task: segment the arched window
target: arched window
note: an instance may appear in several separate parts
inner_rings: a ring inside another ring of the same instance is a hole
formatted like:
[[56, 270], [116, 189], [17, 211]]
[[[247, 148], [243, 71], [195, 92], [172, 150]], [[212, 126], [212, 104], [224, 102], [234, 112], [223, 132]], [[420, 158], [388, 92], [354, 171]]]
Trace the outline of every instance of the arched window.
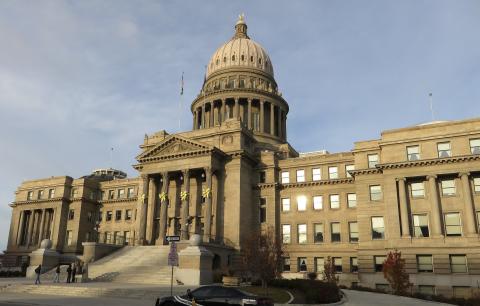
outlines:
[[244, 61], [245, 59], [245, 57], [242, 53], [241, 57], [241, 61]]
[[227, 59], [225, 56], [223, 60], [225, 63]]
[[252, 56], [251, 55], [250, 59], [253, 64], [254, 61], [254, 57]]
[[236, 54], [232, 55], [232, 61], [235, 61], [235, 55]]
[[262, 59], [260, 57], [259, 59], [259, 63], [261, 66], [262, 62]]
[[219, 59], [217, 57], [216, 64], [217, 66], [219, 63]]

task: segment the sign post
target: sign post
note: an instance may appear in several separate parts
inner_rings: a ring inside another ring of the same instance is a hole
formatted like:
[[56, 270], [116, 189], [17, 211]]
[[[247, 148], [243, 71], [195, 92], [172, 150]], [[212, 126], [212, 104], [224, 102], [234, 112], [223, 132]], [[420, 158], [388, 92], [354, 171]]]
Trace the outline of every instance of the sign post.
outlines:
[[180, 241], [180, 237], [178, 236], [166, 236], [166, 240], [171, 243], [170, 244], [170, 250], [168, 256], [168, 265], [171, 266], [171, 296], [173, 296], [173, 278], [174, 266], [178, 266], [179, 257], [177, 252], [176, 241]]

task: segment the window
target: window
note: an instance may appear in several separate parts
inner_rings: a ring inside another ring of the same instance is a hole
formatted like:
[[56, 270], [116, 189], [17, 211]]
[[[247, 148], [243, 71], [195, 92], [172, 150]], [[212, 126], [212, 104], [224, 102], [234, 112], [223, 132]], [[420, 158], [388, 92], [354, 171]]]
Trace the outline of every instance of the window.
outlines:
[[338, 167], [334, 166], [332, 167], [328, 167], [329, 175], [329, 179], [337, 179], [338, 177]]
[[409, 146], [406, 148], [407, 152], [407, 160], [410, 161], [415, 161], [420, 159], [420, 149], [418, 145], [414, 145], [416, 146]]
[[418, 238], [419, 237], [429, 237], [429, 235], [428, 216], [425, 214], [421, 214], [423, 215], [413, 215], [414, 236]]
[[451, 272], [454, 273], [466, 273], [468, 269], [467, 268], [467, 260], [466, 255], [450, 255], [450, 262]]
[[264, 198], [259, 198], [259, 213], [260, 223], [265, 223], [266, 221], [266, 199]]
[[334, 267], [335, 269], [335, 273], [342, 273], [343, 269], [342, 268], [342, 258], [340, 257], [334, 257], [333, 260]]
[[290, 271], [290, 258], [288, 257], [284, 257], [283, 260], [283, 271], [288, 272], [286, 271]]
[[130, 187], [129, 189], [128, 187], [127, 196], [129, 198], [135, 197], [134, 196], [134, 188]]
[[340, 223], [338, 222], [332, 222], [331, 225], [331, 242], [340, 242], [341, 240], [341, 234]]
[[460, 213], [448, 213], [446, 214], [445, 215], [445, 228], [446, 236], [461, 236], [462, 231], [461, 226], [461, 222]]
[[425, 196], [424, 183], [425, 182], [415, 182], [417, 183], [412, 183], [410, 184], [411, 190], [411, 196], [414, 198], [420, 198]]
[[89, 211], [88, 213], [87, 211], [87, 221], [89, 222], [93, 222], [93, 213]]
[[44, 190], [39, 190], [37, 194], [37, 199], [42, 199], [44, 194]]
[[107, 211], [106, 214], [106, 221], [111, 221], [112, 219], [112, 215], [113, 215], [112, 211]]
[[305, 257], [299, 257], [298, 260], [298, 271], [301, 272], [307, 272], [307, 261]]
[[454, 179], [450, 179], [446, 180], [443, 180], [441, 181], [442, 193], [443, 196], [450, 196], [455, 195], [456, 192], [455, 181]]
[[383, 263], [385, 262], [386, 258], [386, 256], [374, 256], [374, 268], [375, 272], [382, 272], [383, 268]]
[[291, 243], [291, 227], [292, 226], [286, 224], [282, 225], [282, 241], [284, 244], [288, 244]]
[[419, 293], [424, 295], [431, 296], [435, 295], [435, 286], [431, 285], [419, 285], [418, 287], [418, 291]]
[[76, 198], [78, 195], [78, 190], [77, 188], [73, 188], [71, 194], [72, 198]]
[[314, 196], [313, 199], [313, 206], [314, 210], [319, 210], [323, 209], [323, 196]]
[[68, 216], [68, 220], [73, 220], [75, 215], [74, 212], [74, 211], [75, 210], [71, 209], [70, 208]]
[[351, 171], [355, 170], [355, 166], [353, 165], [346, 165], [345, 168], [346, 176], [347, 178], [351, 178], [353, 176], [348, 172]]
[[383, 239], [385, 238], [384, 229], [385, 231], [384, 225], [384, 221], [383, 217], [373, 217], [371, 218], [372, 226], [372, 239]]
[[471, 154], [480, 154], [480, 139], [472, 139], [471, 138], [470, 143]]
[[297, 182], [305, 182], [305, 172], [302, 168], [302, 170], [297, 170], [296, 172], [296, 176]]
[[259, 174], [259, 183], [265, 183], [266, 181], [266, 172], [264, 171], [260, 171]]
[[300, 211], [305, 211], [306, 209], [307, 202], [307, 198], [304, 196], [298, 196], [297, 199], [297, 210]]
[[316, 168], [312, 169], [312, 179], [313, 181], [317, 181], [321, 180], [321, 169], [319, 168]]
[[324, 271], [324, 258], [322, 257], [316, 257], [314, 258], [315, 264], [315, 272], [319, 273], [321, 278], [322, 276], [320, 275], [322, 275]]
[[32, 200], [33, 198], [33, 191], [28, 191], [27, 196], [27, 200]]
[[102, 222], [103, 216], [103, 211], [100, 210], [98, 216], [98, 222]]
[[117, 198], [123, 198], [125, 193], [125, 190], [124, 189], [120, 189], [118, 190], [118, 194]]
[[314, 224], [314, 242], [316, 243], [320, 243], [324, 241], [324, 227], [323, 223], [318, 223]]
[[282, 211], [287, 212], [285, 211], [290, 211], [290, 199], [288, 198], [283, 198], [282, 201]]
[[381, 186], [379, 185], [373, 185], [371, 186], [370, 187], [370, 200], [373, 201], [380, 201], [382, 198], [382, 193]]
[[379, 162], [379, 158], [378, 154], [369, 154], [368, 156], [367, 154], [368, 162], [368, 168], [375, 168], [376, 166]]
[[351, 193], [347, 194], [347, 200], [348, 208], [353, 208], [357, 206], [357, 198], [355, 193]]
[[440, 158], [451, 157], [451, 147], [450, 142], [445, 142], [441, 143], [438, 143], [437, 145], [438, 157]]
[[332, 209], [336, 209], [340, 208], [340, 204], [339, 195], [337, 194], [332, 194], [334, 195], [330, 195], [330, 208]]
[[65, 242], [67, 246], [71, 246], [72, 244], [72, 240], [73, 236], [72, 231], [68, 230], [66, 232], [66, 240]]
[[108, 199], [114, 199], [114, 190], [109, 190], [108, 197]]
[[417, 271], [420, 272], [433, 272], [433, 264], [432, 255], [417, 255]]
[[465, 286], [452, 286], [453, 290], [453, 297], [456, 298], [469, 298], [471, 295], [471, 287]]
[[474, 187], [474, 192], [479, 193], [480, 193], [480, 177], [477, 177], [473, 179]]
[[116, 210], [115, 215], [115, 221], [117, 221], [121, 220], [122, 215], [122, 211], [120, 210]]
[[132, 218], [132, 211], [131, 209], [127, 209], [126, 212], [125, 216], [125, 220], [131, 220]]
[[284, 184], [289, 183], [289, 172], [287, 171], [285, 171], [281, 173], [281, 182]]
[[298, 242], [299, 244], [303, 244], [307, 243], [307, 225], [305, 224], [299, 224], [297, 225], [298, 235]]
[[350, 272], [355, 273], [359, 272], [358, 271], [358, 258], [356, 257], [350, 257]]
[[349, 222], [349, 241], [352, 242], [358, 242], [359, 237], [358, 228], [358, 223], [356, 222]]

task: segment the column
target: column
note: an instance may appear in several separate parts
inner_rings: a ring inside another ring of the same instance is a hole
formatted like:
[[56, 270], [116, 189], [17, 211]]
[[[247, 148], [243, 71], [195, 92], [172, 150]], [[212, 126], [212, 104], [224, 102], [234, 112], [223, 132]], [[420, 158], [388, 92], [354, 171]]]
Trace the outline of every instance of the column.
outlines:
[[143, 183], [143, 190], [142, 194], [139, 199], [140, 201], [139, 221], [138, 240], [138, 244], [140, 245], [144, 245], [146, 241], [146, 233], [147, 219], [148, 197], [149, 186], [148, 185], [148, 175], [142, 175]]
[[277, 110], [277, 128], [278, 132], [277, 135], [280, 139], [282, 136], [282, 131], [281, 124], [282, 120], [281, 119], [282, 115], [282, 111], [280, 107], [278, 107]]
[[193, 130], [194, 130], [198, 129], [196, 128], [197, 116], [197, 110], [195, 109], [193, 113]]
[[226, 117], [225, 114], [226, 103], [226, 99], [221, 99], [221, 115], [219, 119], [219, 122], [224, 122]]
[[156, 242], [157, 245], [163, 245], [165, 241], [167, 223], [168, 213], [168, 200], [169, 180], [169, 176], [168, 172], [163, 172], [162, 175], [163, 182], [162, 187], [162, 191], [160, 195], [161, 204], [160, 205], [160, 221], [159, 236]]
[[247, 118], [248, 129], [252, 129], [252, 99], [249, 98], [247, 102], [248, 104], [247, 112], [248, 112]]
[[152, 177], [150, 177], [148, 181], [148, 197], [147, 216], [146, 233], [145, 238], [148, 244], [154, 244], [153, 237], [153, 232], [155, 216], [155, 210], [157, 199], [157, 186], [156, 179]]
[[42, 241], [44, 236], [45, 218], [46, 210], [44, 209], [42, 209], [41, 214], [42, 214], [40, 224], [39, 234], [38, 245], [40, 245], [41, 241]]
[[184, 240], [188, 240], [189, 238], [188, 225], [189, 209], [190, 187], [190, 182], [189, 169], [182, 171], [183, 175], [184, 187], [184, 189], [181, 194], [182, 205], [182, 209], [181, 230], [181, 239]]
[[205, 242], [209, 242], [211, 237], [212, 214], [212, 172], [211, 168], [205, 168], [206, 182], [206, 190], [204, 190], [205, 202], [205, 207], [204, 230], [204, 236], [203, 241]]
[[270, 106], [270, 134], [273, 135], [275, 134], [274, 127], [274, 107], [275, 107], [273, 103], [271, 103]]
[[263, 133], [264, 133], [265, 129], [264, 128], [264, 101], [260, 101], [260, 132]]
[[440, 204], [438, 196], [438, 188], [435, 175], [429, 175], [427, 177], [429, 184], [430, 195], [431, 199], [430, 204], [431, 204], [432, 224], [432, 236], [437, 237], [442, 235], [440, 209]]
[[410, 227], [409, 218], [408, 207], [406, 191], [406, 179], [404, 178], [399, 178], [397, 179], [399, 191], [400, 213], [402, 232], [402, 237], [406, 238], [410, 238]]
[[476, 233], [475, 215], [474, 204], [471, 191], [469, 177], [470, 173], [466, 172], [458, 174], [461, 179], [463, 189], [463, 193], [465, 198], [465, 208], [464, 212], [465, 220], [466, 236], [474, 236]]
[[25, 212], [27, 211], [23, 210], [20, 213], [19, 225], [18, 228], [16, 244], [17, 246], [21, 245], [23, 236], [24, 228]]
[[287, 118], [287, 114], [285, 111], [284, 116], [284, 118], [282, 118], [283, 133], [283, 137], [286, 141], [287, 137], [287, 133], [286, 124]]
[[205, 109], [205, 104], [203, 104], [202, 107], [201, 125], [201, 128], [205, 128], [205, 122], [206, 118]]
[[33, 233], [34, 213], [36, 211], [32, 210], [31, 209], [30, 214], [28, 221], [28, 225], [27, 240], [26, 242], [27, 248], [31, 245], [32, 237]]
[[238, 119], [239, 117], [239, 98], [235, 98], [234, 114], [234, 118]]

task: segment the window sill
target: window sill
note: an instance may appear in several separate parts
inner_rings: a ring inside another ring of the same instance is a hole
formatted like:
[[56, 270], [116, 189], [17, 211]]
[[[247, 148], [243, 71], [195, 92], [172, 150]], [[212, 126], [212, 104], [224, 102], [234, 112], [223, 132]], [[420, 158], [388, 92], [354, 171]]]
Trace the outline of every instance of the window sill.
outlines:
[[448, 198], [457, 197], [457, 194], [448, 194], [446, 195], [442, 194], [442, 198]]

